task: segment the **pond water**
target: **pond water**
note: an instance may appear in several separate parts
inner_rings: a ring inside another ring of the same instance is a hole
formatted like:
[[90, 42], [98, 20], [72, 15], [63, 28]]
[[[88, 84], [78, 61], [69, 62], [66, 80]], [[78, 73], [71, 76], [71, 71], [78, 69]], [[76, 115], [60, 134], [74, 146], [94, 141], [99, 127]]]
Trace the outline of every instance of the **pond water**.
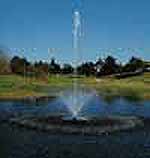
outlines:
[[[44, 158], [48, 157], [53, 158], [94, 158], [92, 157], [101, 158], [117, 158], [115, 157], [124, 158], [146, 158], [150, 157], [150, 127], [146, 126], [143, 128], [130, 131], [119, 132], [114, 134], [98, 136], [86, 136], [64, 135], [54, 135], [37, 131], [14, 127], [15, 126], [9, 126], [4, 123], [0, 125], [0, 157], [5, 158], [5, 157], [14, 158]], [[106, 102], [99, 97], [93, 99], [95, 100], [90, 100], [87, 105], [83, 107], [82, 111], [82, 115], [95, 116], [99, 117], [106, 115], [131, 115], [137, 116], [150, 117], [150, 101], [130, 102], [121, 98], [116, 99], [111, 102]], [[0, 118], [3, 119], [7, 117], [12, 117], [12, 115], [36, 115], [37, 117], [43, 115], [52, 115], [63, 114], [67, 113], [67, 108], [66, 110], [65, 105], [60, 99], [56, 99], [56, 100], [33, 103], [10, 101], [6, 101], [0, 102]]]
[[[150, 117], [150, 102], [149, 100], [145, 101], [129, 101], [122, 98], [117, 98], [110, 102], [106, 102], [105, 100], [98, 96], [94, 96], [86, 102], [86, 103], [82, 108], [80, 113], [78, 114], [81, 115], [91, 117], [98, 117], [110, 115], [127, 115], [145, 117]], [[1, 115], [0, 118], [3, 117], [8, 117], [15, 114], [18, 115], [34, 115], [38, 116], [55, 115], [65, 114], [68, 115], [69, 113], [68, 107], [64, 104], [67, 104], [60, 98], [55, 98], [57, 99], [46, 100], [37, 102], [17, 101], [1, 101], [0, 104], [0, 111]]]

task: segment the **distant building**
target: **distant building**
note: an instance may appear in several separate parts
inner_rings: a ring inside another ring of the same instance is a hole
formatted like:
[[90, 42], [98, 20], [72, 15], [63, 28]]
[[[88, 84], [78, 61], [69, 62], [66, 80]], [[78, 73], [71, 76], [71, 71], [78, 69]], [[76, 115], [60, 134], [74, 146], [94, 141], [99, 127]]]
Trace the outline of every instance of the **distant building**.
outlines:
[[150, 72], [150, 61], [145, 61], [145, 66], [144, 71], [146, 72]]
[[95, 67], [96, 76], [101, 76], [101, 71], [104, 64], [104, 61], [100, 59], [95, 63], [94, 69]]

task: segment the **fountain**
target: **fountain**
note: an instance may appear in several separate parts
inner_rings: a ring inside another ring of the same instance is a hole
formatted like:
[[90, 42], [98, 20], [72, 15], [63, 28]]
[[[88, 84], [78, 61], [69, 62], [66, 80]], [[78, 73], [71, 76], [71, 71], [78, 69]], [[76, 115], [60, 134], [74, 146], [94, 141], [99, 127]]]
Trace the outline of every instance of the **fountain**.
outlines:
[[[77, 67], [80, 62], [79, 58], [80, 52], [80, 42], [82, 35], [81, 26], [82, 28], [82, 15], [80, 10], [81, 2], [80, 0], [74, 0], [73, 19], [73, 47], [75, 58], [73, 65], [74, 64], [73, 82], [72, 89], [64, 92], [63, 93], [57, 100], [60, 100], [59, 105], [62, 108], [66, 107], [65, 108], [67, 109], [67, 113], [65, 115], [61, 116], [62, 115], [52, 116], [50, 113], [49, 116], [44, 115], [40, 117], [34, 116], [29, 117], [13, 118], [9, 120], [9, 122], [21, 126], [34, 129], [42, 130], [54, 133], [78, 134], [99, 135], [105, 133], [116, 131], [125, 130], [136, 127], [138, 125], [143, 125], [143, 122], [139, 119], [135, 117], [131, 117], [127, 116], [128, 117], [114, 116], [107, 116], [99, 118], [95, 117], [91, 118], [88, 118], [87, 115], [83, 115], [83, 109], [91, 103], [93, 99], [96, 100], [95, 96], [97, 96], [94, 91], [84, 87], [79, 84], [78, 81], [77, 76], [78, 78]], [[90, 105], [93, 106], [95, 105]]]
[[80, 89], [78, 86], [78, 91], [67, 91], [63, 93], [62, 97], [60, 97], [61, 101], [65, 106], [66, 107], [68, 112], [63, 118], [65, 120], [73, 120], [71, 119], [79, 121], [82, 120], [87, 120], [88, 118], [87, 116], [83, 116], [82, 112], [83, 108], [85, 108], [86, 104], [87, 106], [89, 101], [90, 103], [90, 101], [94, 96], [94, 91], [93, 93], [91, 92], [86, 92], [88, 91], [84, 88]]
[[73, 87], [73, 92], [68, 99], [67, 104], [66, 104], [69, 110], [72, 114], [72, 118], [77, 119], [78, 115], [78, 114], [81, 110], [84, 104], [83, 103], [83, 99], [86, 99], [81, 97], [83, 97], [83, 94], [82, 93], [78, 93], [78, 84], [76, 78], [77, 74], [77, 70], [76, 68], [79, 63], [78, 64], [79, 60], [78, 59], [79, 55], [78, 57], [79, 49], [79, 45], [81, 33], [81, 15], [79, 11], [78, 7], [75, 7], [74, 11], [73, 9], [73, 46], [75, 58], [74, 63], [75, 68], [74, 69]]
[[81, 0], [77, 0], [73, 1], [73, 32], [72, 30], [73, 38], [73, 43], [74, 61], [73, 65], [74, 63], [73, 83], [72, 90], [64, 93], [62, 99], [66, 104], [66, 106], [71, 116], [65, 116], [64, 119], [71, 120], [71, 119], [78, 120], [86, 120], [86, 118], [84, 117], [79, 116], [79, 115], [82, 110], [83, 106], [85, 106], [89, 99], [91, 98], [92, 94], [89, 94], [91, 93], [85, 91], [84, 88], [79, 88], [79, 85], [77, 79], [76, 79], [78, 75], [77, 71], [77, 67], [80, 63], [80, 42], [82, 35], [82, 17], [80, 9], [81, 5]]

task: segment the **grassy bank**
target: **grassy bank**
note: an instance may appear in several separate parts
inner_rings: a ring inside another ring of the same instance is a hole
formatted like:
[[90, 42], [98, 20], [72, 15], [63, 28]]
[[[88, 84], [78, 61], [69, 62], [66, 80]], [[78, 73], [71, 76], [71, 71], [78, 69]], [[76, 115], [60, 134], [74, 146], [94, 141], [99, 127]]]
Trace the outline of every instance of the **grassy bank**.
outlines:
[[[0, 76], [0, 98], [19, 98], [31, 96], [39, 96], [54, 95], [58, 95], [58, 92], [68, 87], [72, 86], [72, 81], [74, 80], [70, 77], [62, 76], [52, 76], [47, 79], [24, 78], [19, 76], [13, 75], [8, 75], [6, 76]], [[106, 77], [98, 79], [91, 77], [86, 78], [86, 77], [79, 78], [77, 79], [78, 83], [82, 84], [88, 87], [90, 87], [96, 89], [98, 93], [109, 99], [120, 96], [126, 97], [129, 99], [150, 99], [150, 73], [146, 73], [142, 76], [130, 77], [131, 78], [122, 79], [118, 79]]]

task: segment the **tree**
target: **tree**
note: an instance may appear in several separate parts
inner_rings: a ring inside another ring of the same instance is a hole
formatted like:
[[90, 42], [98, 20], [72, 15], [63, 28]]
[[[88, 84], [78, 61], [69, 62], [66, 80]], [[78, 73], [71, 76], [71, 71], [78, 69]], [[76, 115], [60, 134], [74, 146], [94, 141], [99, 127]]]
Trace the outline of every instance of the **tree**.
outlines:
[[6, 74], [11, 72], [10, 68], [10, 64], [8, 56], [7, 57], [7, 52], [2, 48], [0, 48], [0, 74]]
[[84, 75], [88, 76], [96, 74], [95, 73], [95, 66], [93, 62], [85, 62], [87, 63], [83, 63], [79, 66], [78, 66], [77, 70], [80, 75]]
[[123, 71], [126, 72], [135, 72], [137, 70], [144, 70], [145, 63], [144, 62], [142, 59], [134, 57], [132, 57], [128, 63], [123, 67]]
[[64, 64], [62, 69], [62, 73], [65, 74], [72, 74], [74, 70], [72, 66], [69, 64]]
[[116, 73], [118, 73], [120, 69], [120, 66], [116, 63], [116, 59], [114, 57], [110, 56], [108, 56], [105, 60], [105, 61], [101, 69], [101, 75], [110, 75]]
[[21, 58], [17, 56], [15, 56], [11, 59], [10, 63], [12, 72], [14, 73], [23, 75], [27, 70], [27, 68], [30, 64], [25, 58]]
[[44, 62], [40, 60], [40, 61], [35, 63], [34, 65], [36, 74], [38, 76], [43, 75], [41, 76], [46, 75], [48, 74], [48, 63]]
[[52, 58], [51, 63], [49, 65], [49, 72], [52, 74], [60, 73], [61, 71], [60, 65], [56, 63], [54, 58]]

